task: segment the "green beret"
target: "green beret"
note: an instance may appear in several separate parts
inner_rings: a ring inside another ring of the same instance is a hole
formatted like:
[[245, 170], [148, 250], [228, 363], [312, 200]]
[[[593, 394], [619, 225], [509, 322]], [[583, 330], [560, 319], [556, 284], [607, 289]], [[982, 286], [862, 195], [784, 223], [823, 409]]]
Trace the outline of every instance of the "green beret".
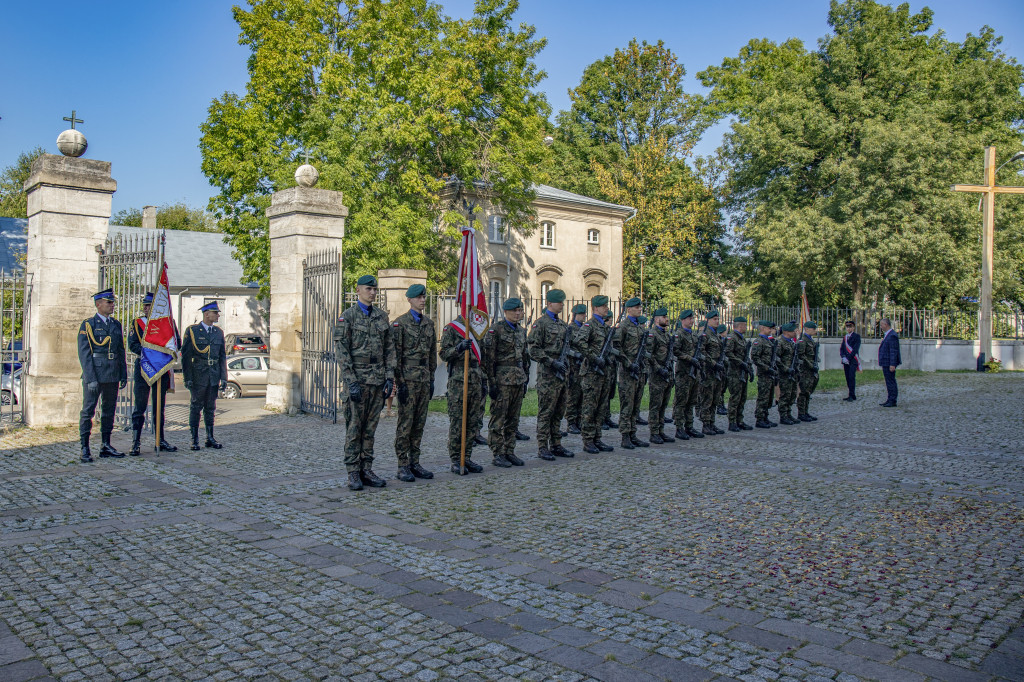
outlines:
[[594, 307], [598, 307], [602, 306], [607, 305], [609, 300], [607, 296], [603, 295], [597, 295], [593, 297], [591, 302]]
[[624, 304], [624, 308], [628, 308], [642, 305], [641, 299], [637, 297], [629, 298]]
[[655, 310], [653, 314], [655, 317], [660, 316], [668, 316], [668, 309], [665, 307], [660, 307]]
[[716, 310], [711, 310], [705, 315], [706, 320], [708, 320], [719, 317], [719, 312]]
[[749, 320], [744, 316], [736, 316], [733, 321], [735, 323], [745, 323]]
[[357, 285], [362, 285], [377, 286], [377, 279], [372, 275], [362, 275], [357, 281]]
[[548, 291], [546, 297], [546, 301], [550, 303], [557, 303], [565, 301], [565, 294], [562, 290], [558, 289], [552, 289]]
[[791, 332], [796, 331], [796, 325], [792, 323], [788, 323], [781, 326], [781, 331], [786, 332]]
[[643, 325], [647, 323], [649, 319], [645, 316], [641, 315], [637, 317], [637, 324], [639, 325]]
[[761, 319], [763, 320], [759, 320], [757, 324], [760, 326], [763, 326], [767, 328], [773, 328], [775, 324], [771, 321], [769, 320], [765, 320]]
[[572, 310], [572, 314], [576, 315], [577, 314], [587, 314], [587, 306], [584, 304], [578, 304], [573, 306]]
[[504, 301], [502, 308], [507, 311], [511, 310], [515, 310], [523, 307], [523, 304], [521, 300], [517, 298], [510, 298]]
[[406, 298], [415, 298], [426, 294], [426, 287], [422, 284], [413, 284], [407, 289], [406, 294]]
[[693, 309], [685, 309], [680, 313], [679, 320], [682, 320], [693, 317], [694, 313]]
[[728, 329], [726, 325], [722, 324], [720, 324], [717, 328], [717, 332], [720, 334], [725, 333]]
[[806, 328], [813, 329], [817, 329], [817, 324], [812, 321], [808, 321], [804, 323], [803, 327]]

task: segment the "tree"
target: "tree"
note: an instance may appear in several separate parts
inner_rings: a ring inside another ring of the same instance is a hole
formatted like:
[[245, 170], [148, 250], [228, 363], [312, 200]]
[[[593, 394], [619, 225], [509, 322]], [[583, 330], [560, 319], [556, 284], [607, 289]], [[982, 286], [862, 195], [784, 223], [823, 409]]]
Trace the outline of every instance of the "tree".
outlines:
[[24, 189], [24, 184], [31, 174], [31, 167], [34, 161], [46, 152], [40, 146], [30, 151], [22, 153], [14, 164], [5, 168], [0, 177], [0, 217], [27, 218], [27, 195]]
[[[806, 280], [812, 305], [881, 303], [948, 305], [977, 292], [980, 220], [976, 200], [949, 191], [953, 183], [981, 180], [981, 150], [987, 143], [1015, 149], [1022, 132], [1024, 70], [998, 50], [1000, 40], [988, 26], [960, 43], [948, 40], [940, 30], [930, 35], [932, 10], [911, 15], [907, 4], [894, 8], [866, 0], [832, 0], [828, 18], [832, 33], [820, 39], [817, 51], [807, 51], [799, 41], [751, 40], [738, 55], [697, 75], [711, 91], [711, 106], [717, 115], [736, 117], [721, 152], [729, 165], [726, 188], [732, 220], [748, 258], [749, 274], [766, 300], [790, 304], [799, 294], [799, 281]], [[1003, 202], [1000, 224], [1002, 242], [1022, 237], [1014, 208]], [[1019, 265], [1016, 280], [1005, 262], [996, 278], [1001, 296], [1020, 295]]]
[[[207, 232], [215, 232], [220, 230], [215, 217], [198, 207], [190, 207], [182, 201], [172, 204], [164, 204], [157, 208], [156, 215], [156, 227], [162, 229]], [[135, 226], [141, 228], [143, 218], [141, 208], [128, 208], [117, 212], [110, 220], [111, 225]]]
[[244, 96], [228, 93], [214, 101], [202, 129], [203, 170], [220, 191], [210, 204], [242, 264], [245, 278], [267, 283], [269, 275], [269, 242], [265, 214], [272, 192], [292, 185], [298, 149], [309, 149], [320, 172], [320, 187], [343, 191], [351, 215], [346, 228], [346, 280], [386, 267], [427, 268], [430, 285], [447, 288], [453, 281], [457, 227], [465, 221], [450, 198], [455, 179], [481, 187], [504, 214], [508, 225], [528, 232], [535, 223], [532, 186], [539, 178], [536, 171], [546, 152], [542, 142], [547, 102], [533, 90], [542, 77], [533, 60], [544, 44], [529, 26], [511, 27], [516, 0], [478, 0], [471, 19], [449, 19], [438, 4], [422, 0], [401, 3], [369, 0], [342, 5], [328, 0], [256, 0], [248, 11], [236, 7], [233, 14], [241, 29], [240, 42], [250, 47], [249, 80]]
[[676, 302], [713, 295], [723, 285], [722, 268], [726, 257], [717, 202], [707, 181], [710, 166], [692, 161], [692, 149], [709, 124], [702, 97], [683, 90], [684, 67], [661, 41], [653, 45], [633, 39], [628, 46], [586, 67], [579, 86], [569, 92], [573, 106], [559, 114], [553, 147], [552, 177], [561, 188], [636, 208], [636, 216], [623, 227], [623, 271], [625, 292], [639, 291], [640, 255], [647, 257], [643, 289], [648, 298]]

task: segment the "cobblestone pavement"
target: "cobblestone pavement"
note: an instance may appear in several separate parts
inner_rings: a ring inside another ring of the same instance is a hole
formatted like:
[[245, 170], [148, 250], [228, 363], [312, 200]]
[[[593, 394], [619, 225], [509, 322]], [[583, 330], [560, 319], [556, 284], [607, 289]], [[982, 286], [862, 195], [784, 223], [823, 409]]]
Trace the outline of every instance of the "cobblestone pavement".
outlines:
[[[927, 680], [1024, 679], [1024, 575], [1023, 375], [940, 374], [901, 381], [900, 408], [879, 408], [882, 386], [866, 385], [853, 405], [839, 401], [843, 393], [815, 396], [816, 422], [546, 463], [534, 458], [533, 442], [518, 444], [528, 466], [504, 471], [491, 466], [485, 447], [474, 455], [486, 472], [461, 479], [446, 472], [445, 419], [431, 414], [422, 463], [438, 472], [436, 479], [353, 493], [344, 486], [343, 429], [312, 418], [260, 413], [254, 401], [222, 401], [218, 432], [226, 448], [78, 464], [74, 430], [21, 430], [0, 438], [0, 541], [4, 581], [0, 587], [0, 680], [256, 679], [421, 680]], [[394, 476], [394, 419], [380, 420], [376, 472]], [[183, 447], [187, 434], [172, 421], [169, 439]], [[127, 450], [127, 437], [117, 433], [114, 444]]]

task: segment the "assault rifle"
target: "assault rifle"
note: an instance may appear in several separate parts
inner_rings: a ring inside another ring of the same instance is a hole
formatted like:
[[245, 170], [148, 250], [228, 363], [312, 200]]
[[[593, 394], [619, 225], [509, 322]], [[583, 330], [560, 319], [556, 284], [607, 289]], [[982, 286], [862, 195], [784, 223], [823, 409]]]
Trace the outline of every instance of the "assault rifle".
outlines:
[[778, 361], [778, 339], [771, 339], [770, 342], [772, 345], [772, 352], [769, 365], [769, 373], [772, 379], [773, 383], [777, 383], [778, 377], [777, 361]]
[[[653, 319], [649, 324], [646, 330], [642, 333], [641, 340], [634, 362], [630, 366], [630, 376], [635, 380], [639, 380], [642, 373], [642, 362], [644, 359], [644, 354], [648, 337], [650, 333], [650, 329], [653, 324]], [[637, 369], [634, 371], [634, 367]]]
[[600, 353], [597, 357], [601, 362], [595, 362], [593, 365], [594, 370], [601, 376], [606, 376], [603, 367], [607, 365], [607, 359], [609, 354], [615, 359], [621, 354], [611, 346], [615, 331], [617, 326], [625, 315], [624, 307], [617, 324], [609, 329]]
[[578, 352], [571, 350], [570, 346], [573, 333], [573, 325], [568, 325], [558, 360], [563, 369], [555, 371], [555, 376], [562, 381], [566, 381], [570, 361], [578, 359], [582, 357]]
[[675, 336], [679, 326], [679, 321], [677, 320], [670, 329], [669, 340], [665, 362], [658, 372], [663, 379], [669, 379], [672, 375], [673, 371]]
[[793, 342], [793, 356], [790, 365], [787, 369], [787, 376], [794, 380], [796, 380], [798, 376], [798, 369], [797, 365], [798, 355], [798, 342]]
[[744, 356], [744, 361], [741, 365], [742, 370], [742, 374], [747, 382], [751, 382], [754, 380], [754, 376], [751, 364], [750, 354], [752, 346], [752, 342], [748, 340], [745, 345]]
[[815, 371], [817, 372], [819, 368], [819, 355], [820, 343], [815, 343], [814, 348], [814, 362], [813, 366]]
[[[713, 373], [718, 381], [723, 381], [725, 378], [725, 363], [727, 346], [725, 341], [720, 341], [722, 346], [720, 354], [713, 369]], [[717, 334], [717, 331], [713, 332]]]
[[691, 365], [689, 371], [689, 377], [701, 381], [705, 380], [701, 366], [703, 357], [702, 348], [705, 337], [704, 335], [698, 335], [694, 353], [690, 361]]

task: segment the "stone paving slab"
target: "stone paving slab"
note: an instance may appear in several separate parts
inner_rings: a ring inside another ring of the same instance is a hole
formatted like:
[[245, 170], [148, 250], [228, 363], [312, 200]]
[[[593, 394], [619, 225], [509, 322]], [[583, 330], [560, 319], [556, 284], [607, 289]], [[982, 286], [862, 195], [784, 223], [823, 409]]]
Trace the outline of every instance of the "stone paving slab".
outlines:
[[[306, 417], [223, 413], [225, 450], [164, 454], [78, 466], [73, 430], [21, 431], [0, 437], [0, 544], [7, 583], [0, 590], [0, 679], [418, 679], [699, 680], [1020, 679], [1024, 665], [1021, 623], [1024, 475], [1018, 431], [1024, 376], [938, 375], [902, 382], [899, 410], [875, 408], [870, 385], [852, 406], [831, 395], [814, 396], [814, 424], [683, 442], [631, 453], [616, 452], [548, 464], [527, 455], [527, 467], [461, 478], [444, 471], [444, 420], [430, 416], [422, 462], [439, 473], [435, 479], [359, 493], [347, 491], [338, 445], [344, 429]], [[377, 473], [390, 474], [394, 420], [381, 419]]]

